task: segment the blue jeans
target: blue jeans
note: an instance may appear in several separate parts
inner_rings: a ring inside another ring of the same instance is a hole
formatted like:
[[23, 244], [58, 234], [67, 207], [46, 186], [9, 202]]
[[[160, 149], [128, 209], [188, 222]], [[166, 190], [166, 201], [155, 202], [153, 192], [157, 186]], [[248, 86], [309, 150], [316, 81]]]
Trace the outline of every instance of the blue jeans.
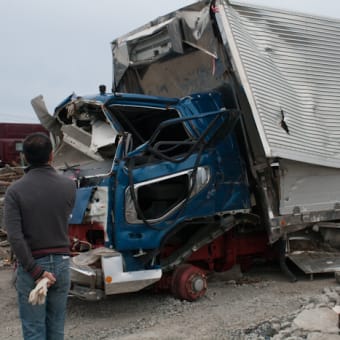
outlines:
[[46, 301], [44, 305], [31, 305], [28, 301], [30, 291], [35, 287], [35, 283], [32, 277], [24, 270], [20, 264], [18, 265], [16, 286], [18, 294], [19, 312], [22, 324], [23, 335], [25, 340], [60, 340], [64, 339], [64, 327], [66, 312], [67, 298], [70, 286], [69, 257], [61, 255], [50, 255], [37, 259], [36, 262], [46, 270], [54, 274], [56, 278], [56, 282], [48, 290]]

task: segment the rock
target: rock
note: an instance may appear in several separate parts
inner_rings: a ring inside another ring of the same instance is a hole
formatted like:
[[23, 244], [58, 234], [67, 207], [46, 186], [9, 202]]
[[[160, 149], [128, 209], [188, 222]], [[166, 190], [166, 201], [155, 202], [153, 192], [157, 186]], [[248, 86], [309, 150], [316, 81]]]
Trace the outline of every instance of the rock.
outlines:
[[313, 333], [309, 333], [307, 337], [307, 340], [339, 340], [340, 338], [340, 336], [335, 334], [324, 334], [317, 332], [311, 332]]
[[292, 330], [290, 329], [286, 329], [288, 330], [281, 331], [278, 335], [280, 339], [286, 339], [291, 336], [292, 332]]
[[290, 328], [291, 324], [292, 323], [285, 321], [287, 322], [283, 322], [281, 325], [281, 329], [283, 330], [284, 329]]
[[323, 294], [328, 294], [332, 292], [330, 288], [329, 287], [325, 287], [324, 289], [323, 287]]
[[293, 323], [295, 327], [309, 332], [320, 332], [332, 334], [336, 334], [339, 332], [338, 323], [338, 318], [335, 312], [328, 308], [322, 307], [324, 308], [319, 308], [307, 310], [302, 311], [294, 320]]
[[274, 332], [274, 334], [278, 333], [279, 332], [281, 328], [281, 324], [278, 322], [272, 322], [272, 325], [271, 326]]
[[304, 307], [302, 308], [305, 309], [314, 309], [315, 307], [315, 303], [310, 303]]
[[339, 295], [335, 292], [330, 292], [326, 294], [328, 295], [327, 296], [330, 302], [332, 302], [337, 303], [339, 299]]
[[319, 295], [315, 297], [315, 303], [318, 304], [328, 304], [329, 302], [329, 297], [325, 294], [321, 294], [323, 295]]
[[[337, 283], [340, 283], [340, 271], [337, 271], [333, 274], [335, 274], [335, 279]], [[340, 289], [339, 288], [339, 291], [337, 290], [339, 293]]]

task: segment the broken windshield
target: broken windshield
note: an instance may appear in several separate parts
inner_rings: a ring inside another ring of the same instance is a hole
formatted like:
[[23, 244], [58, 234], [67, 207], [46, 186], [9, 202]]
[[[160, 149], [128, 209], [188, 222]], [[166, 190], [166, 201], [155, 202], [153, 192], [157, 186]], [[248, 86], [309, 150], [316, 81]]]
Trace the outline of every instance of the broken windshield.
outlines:
[[[134, 149], [140, 145], [143, 144], [149, 140], [161, 122], [171, 119], [180, 117], [177, 111], [173, 109], [156, 108], [150, 107], [134, 106], [112, 105], [108, 107], [113, 119], [118, 122], [124, 132], [127, 132], [131, 134], [133, 139], [133, 144], [132, 149]], [[173, 125], [163, 131], [158, 137], [158, 141], [182, 141], [188, 138], [188, 134], [184, 128], [183, 123], [175, 126]]]
[[[102, 101], [88, 100], [79, 97], [60, 108], [56, 114], [56, 118], [60, 124], [61, 138], [57, 139], [54, 164], [56, 167], [68, 169], [75, 168], [89, 169], [85, 172], [88, 173], [93, 167], [100, 168], [102, 173], [110, 172], [112, 166], [112, 162], [116, 155], [116, 150], [119, 138], [124, 133], [130, 133], [132, 142], [130, 146], [130, 152], [148, 141], [161, 123], [168, 120], [181, 117], [179, 112], [173, 108], [165, 107], [150, 107], [146, 106], [114, 104], [108, 106], [104, 106]], [[190, 138], [182, 122], [176, 124], [170, 125], [159, 133], [154, 143], [178, 143], [189, 140]], [[180, 147], [171, 153], [183, 153], [185, 147]]]

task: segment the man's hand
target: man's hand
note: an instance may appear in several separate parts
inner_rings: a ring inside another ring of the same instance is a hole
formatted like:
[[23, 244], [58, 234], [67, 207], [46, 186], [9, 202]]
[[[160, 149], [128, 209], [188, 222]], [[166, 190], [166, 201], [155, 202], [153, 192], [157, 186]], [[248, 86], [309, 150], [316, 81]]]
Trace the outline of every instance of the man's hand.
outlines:
[[37, 280], [35, 282], [37, 285], [42, 279], [47, 278], [48, 280], [47, 287], [49, 288], [51, 286], [56, 282], [56, 279], [53, 273], [46, 271], [44, 271], [43, 275]]

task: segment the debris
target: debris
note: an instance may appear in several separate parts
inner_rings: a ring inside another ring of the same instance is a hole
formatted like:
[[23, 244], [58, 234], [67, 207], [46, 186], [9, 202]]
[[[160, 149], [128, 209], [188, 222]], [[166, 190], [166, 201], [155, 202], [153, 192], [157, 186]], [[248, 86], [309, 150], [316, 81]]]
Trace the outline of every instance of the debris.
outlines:
[[109, 256], [114, 256], [119, 254], [115, 251], [115, 250], [107, 248], [101, 247], [99, 248], [93, 249], [86, 252], [80, 253], [79, 255], [72, 257], [72, 259], [73, 263], [80, 266], [85, 265], [89, 265], [93, 264], [98, 261], [101, 257], [102, 255]]
[[5, 247], [9, 246], [9, 242], [6, 240], [2, 241], [0, 241], [0, 247]]
[[333, 274], [335, 274], [335, 279], [337, 283], [340, 283], [340, 271], [337, 271]]
[[340, 306], [338, 305], [337, 305], [333, 307], [333, 310], [336, 314], [338, 318], [338, 328], [340, 328]]
[[0, 169], [0, 195], [4, 194], [8, 186], [14, 181], [22, 177], [23, 173], [23, 168], [19, 167], [11, 167], [7, 166], [5, 167]]
[[8, 237], [7, 236], [7, 232], [3, 229], [0, 228], [0, 238]]
[[10, 249], [9, 243], [7, 239], [7, 234], [4, 223], [3, 219], [4, 201], [4, 197], [8, 186], [14, 181], [22, 177], [24, 173], [23, 168], [19, 167], [15, 167], [5, 166], [4, 168], [0, 168], [0, 267], [10, 266], [13, 262], [13, 255]]
[[3, 221], [3, 204], [5, 192], [6, 191], [8, 186], [14, 181], [22, 177], [24, 173], [23, 168], [19, 167], [11, 167], [7, 166], [3, 168], [0, 168], [0, 238], [3, 238], [6, 233], [4, 229], [1, 228], [5, 227], [2, 225]]

